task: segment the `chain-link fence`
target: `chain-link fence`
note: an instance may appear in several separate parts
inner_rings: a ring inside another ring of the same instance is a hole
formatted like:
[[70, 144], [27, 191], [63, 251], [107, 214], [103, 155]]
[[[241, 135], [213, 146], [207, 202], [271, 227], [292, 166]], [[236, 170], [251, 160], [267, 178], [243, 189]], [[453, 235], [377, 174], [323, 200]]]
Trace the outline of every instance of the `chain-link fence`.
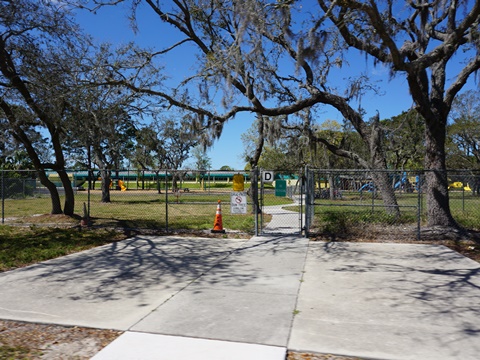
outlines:
[[[108, 199], [102, 186], [102, 172], [98, 170], [86, 171], [69, 171], [68, 176], [74, 191], [76, 217], [49, 216], [52, 210], [51, 194], [40, 182], [36, 171], [1, 171], [1, 198], [2, 206], [1, 221], [5, 224], [32, 224], [47, 223], [57, 225], [64, 223], [76, 225], [86, 214], [94, 226], [172, 230], [208, 230], [213, 228], [219, 199], [221, 203], [223, 227], [229, 231], [274, 233], [281, 232], [319, 234], [329, 234], [333, 236], [371, 236], [375, 233], [418, 237], [426, 221], [425, 171], [400, 171], [378, 172], [354, 170], [315, 170], [259, 172], [233, 171], [177, 171], [169, 170], [147, 171], [131, 170], [109, 170]], [[445, 175], [449, 185], [450, 210], [455, 220], [468, 229], [480, 229], [480, 171], [450, 170]], [[65, 200], [63, 187], [57, 172], [48, 172], [48, 179], [56, 185], [62, 205]], [[240, 176], [241, 187], [234, 188], [234, 176]], [[251, 176], [256, 176], [256, 185], [251, 189]], [[256, 202], [260, 211], [254, 211]]]
[[42, 197], [36, 172], [32, 171], [1, 171], [0, 191], [1, 195], [1, 216], [2, 223], [17, 221], [27, 214], [31, 214], [44, 213], [44, 208], [43, 203], [48, 202], [48, 197], [39, 201], [33, 201]]
[[[420, 238], [422, 228], [426, 223], [426, 176], [429, 171], [384, 171], [344, 170], [309, 170], [308, 174], [309, 192], [314, 194], [306, 201], [310, 205], [307, 220], [307, 227], [310, 233], [330, 234], [334, 236], [343, 236], [372, 237], [377, 233], [382, 235], [415, 237]], [[450, 170], [442, 175], [449, 184], [449, 206], [454, 219], [462, 226], [472, 229], [480, 229], [480, 172], [472, 170]]]
[[[207, 230], [213, 228], [219, 203], [222, 217], [223, 227], [232, 231], [253, 232], [255, 228], [255, 219], [252, 203], [244, 195], [239, 203], [235, 203], [232, 210], [232, 194], [247, 192], [250, 187], [250, 172], [240, 171], [181, 171], [165, 170], [151, 171], [126, 169], [103, 172], [99, 170], [83, 171], [67, 171], [74, 193], [76, 218], [48, 216], [52, 209], [50, 193], [47, 188], [40, 183], [36, 171], [2, 171], [2, 212], [1, 216], [3, 224], [28, 224], [53, 223], [54, 225], [79, 223], [80, 218], [88, 217], [91, 225], [113, 227], [170, 230], [180, 229], [191, 230]], [[59, 176], [56, 172], [47, 172], [48, 179], [56, 185], [63, 206], [65, 199], [65, 192]], [[235, 177], [241, 180], [241, 186], [233, 187]], [[102, 177], [108, 175], [108, 180], [102, 186]]]

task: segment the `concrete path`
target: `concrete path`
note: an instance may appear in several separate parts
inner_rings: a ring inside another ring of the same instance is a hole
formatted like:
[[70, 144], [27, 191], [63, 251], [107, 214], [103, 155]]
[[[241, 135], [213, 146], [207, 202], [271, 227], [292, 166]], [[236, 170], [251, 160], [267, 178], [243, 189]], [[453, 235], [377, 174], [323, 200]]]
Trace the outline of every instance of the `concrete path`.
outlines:
[[300, 235], [305, 223], [305, 216], [300, 216], [300, 212], [288, 210], [288, 207], [293, 206], [300, 206], [300, 196], [293, 196], [294, 203], [287, 205], [281, 205], [265, 206], [261, 209], [266, 213], [272, 215], [272, 218], [268, 224], [262, 230], [264, 234], [295, 234]]
[[280, 346], [286, 346], [289, 335], [308, 244], [307, 239], [291, 237], [271, 238], [255, 237], [235, 250], [229, 257], [198, 279], [131, 328], [135, 331], [252, 343]]
[[[245, 240], [220, 241], [216, 239], [195, 239], [168, 237], [139, 237], [134, 238], [45, 262], [29, 267], [0, 274], [1, 297], [0, 302], [0, 318], [7, 319], [127, 330], [162, 304], [230, 255], [237, 248], [241, 247]], [[227, 271], [229, 263], [219, 266]]]
[[254, 237], [247, 240], [141, 236], [24, 268], [0, 274], [0, 318], [4, 319], [124, 330], [124, 334], [96, 355], [95, 360], [118, 359], [201, 359], [243, 359], [284, 360], [287, 349], [344, 355], [360, 356], [372, 359], [475, 360], [480, 352], [480, 265], [442, 246], [311, 242], [304, 238], [292, 235]]
[[91, 359], [96, 360], [116, 360], [123, 359], [154, 360], [158, 359], [173, 360], [192, 360], [196, 359], [207, 360], [244, 360], [248, 359], [259, 360], [281, 360], [285, 359], [286, 353], [285, 348], [253, 344], [239, 343], [224, 341], [161, 335], [135, 332], [127, 332]]
[[409, 359], [416, 360], [467, 359], [472, 360], [480, 358], [480, 264], [442, 246], [426, 245], [349, 243], [332, 243], [310, 242], [304, 276], [297, 304], [298, 313], [295, 317], [288, 349], [357, 356], [373, 359]]
[[[117, 353], [125, 353], [125, 359], [173, 359], [157, 350], [159, 345], [179, 351], [174, 359], [192, 359], [191, 352], [206, 353], [209, 357], [193, 357], [200, 359], [225, 358], [225, 352], [233, 352], [238, 358], [284, 360], [308, 245], [307, 239], [296, 237], [254, 237], [248, 240], [165, 237], [136, 237], [131, 239], [24, 268], [0, 274], [0, 318], [14, 320], [123, 330], [127, 332], [98, 354], [95, 359], [119, 358]], [[131, 343], [138, 344], [136, 357], [131, 357]], [[191, 345], [179, 347], [175, 344], [187, 341], [191, 339]], [[205, 344], [197, 339], [209, 339]]]

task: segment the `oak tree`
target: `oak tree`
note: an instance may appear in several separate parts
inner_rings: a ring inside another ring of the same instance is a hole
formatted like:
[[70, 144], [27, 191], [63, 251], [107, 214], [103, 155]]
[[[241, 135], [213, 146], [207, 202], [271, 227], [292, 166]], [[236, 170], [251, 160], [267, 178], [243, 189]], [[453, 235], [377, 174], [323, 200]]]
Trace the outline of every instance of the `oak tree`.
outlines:
[[[65, 9], [56, 2], [25, 0], [1, 0], [0, 5], [0, 110], [3, 118], [7, 120], [10, 126], [9, 130], [14, 139], [21, 144], [29, 156], [41, 182], [50, 191], [53, 215], [63, 213], [70, 215], [74, 214], [74, 195], [71, 182], [65, 169], [65, 159], [62, 147], [62, 123], [65, 110], [65, 101], [68, 97], [69, 92], [65, 82], [64, 69], [71, 61], [72, 50], [76, 47], [82, 37], [79, 30]], [[43, 158], [34, 144], [41, 128], [47, 134], [54, 160]], [[57, 188], [47, 177], [47, 170], [53, 170], [57, 172], [64, 188], [65, 198], [63, 210]]]
[[[382, 141], [383, 131], [379, 119], [381, 114], [374, 115], [374, 109], [369, 110], [370, 118], [365, 120], [366, 110], [360, 105], [363, 94], [377, 91], [362, 71], [339, 84], [331, 81], [336, 75], [334, 68], [348, 68], [351, 57], [363, 57], [375, 65], [385, 66], [393, 77], [401, 77], [405, 79], [417, 111], [425, 121], [425, 166], [427, 170], [427, 215], [429, 225], [458, 227], [450, 212], [445, 159], [446, 121], [454, 99], [480, 65], [478, 50], [478, 28], [480, 12], [480, 1], [448, 0], [444, 1], [413, 0], [408, 2], [392, 0], [380, 2], [372, 0], [318, 0], [307, 7], [300, 1], [235, 1], [173, 0], [167, 3], [150, 0], [130, 0], [134, 15], [140, 4], [150, 7], [160, 22], [178, 31], [172, 42], [151, 55], [161, 55], [174, 51], [180, 46], [188, 47], [196, 58], [196, 70], [173, 90], [140, 88], [135, 82], [118, 79], [114, 80], [138, 91], [146, 91], [167, 100], [173, 105], [197, 113], [200, 125], [210, 129], [212, 137], [220, 136], [224, 123], [239, 113], [246, 112], [273, 117], [288, 116], [321, 106], [333, 107], [351, 124], [369, 150], [367, 159], [338, 147], [312, 133], [313, 120], [308, 116], [303, 117], [303, 127], [311, 140], [323, 143], [331, 152], [347, 157], [368, 169], [387, 169]], [[385, 172], [379, 172], [376, 180], [388, 209], [397, 214], [396, 200]], [[128, 1], [116, 0], [93, 0], [98, 6], [117, 4]], [[219, 109], [213, 99], [219, 100], [224, 109]], [[187, 89], [198, 88], [198, 92], [192, 95]]]

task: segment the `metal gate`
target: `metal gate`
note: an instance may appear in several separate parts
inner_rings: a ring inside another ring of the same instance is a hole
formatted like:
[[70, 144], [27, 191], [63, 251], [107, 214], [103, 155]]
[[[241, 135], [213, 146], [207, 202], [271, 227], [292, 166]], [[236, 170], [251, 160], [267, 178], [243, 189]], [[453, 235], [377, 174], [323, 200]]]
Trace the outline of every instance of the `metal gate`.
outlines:
[[257, 212], [257, 230], [259, 234], [266, 235], [283, 235], [288, 234], [301, 235], [305, 228], [305, 192], [307, 184], [304, 172], [297, 172], [279, 170], [273, 171], [259, 170], [256, 174], [260, 177], [259, 182], [260, 186], [257, 190], [260, 212]]

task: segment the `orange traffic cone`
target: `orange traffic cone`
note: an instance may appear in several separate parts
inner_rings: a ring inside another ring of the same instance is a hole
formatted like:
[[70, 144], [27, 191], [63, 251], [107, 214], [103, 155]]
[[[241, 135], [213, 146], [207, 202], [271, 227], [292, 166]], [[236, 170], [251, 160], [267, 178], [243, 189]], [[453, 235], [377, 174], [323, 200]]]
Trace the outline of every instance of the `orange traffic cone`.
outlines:
[[225, 233], [225, 231], [223, 228], [222, 220], [221, 207], [221, 200], [218, 200], [218, 202], [215, 219], [214, 224], [214, 228], [210, 231], [213, 233]]

